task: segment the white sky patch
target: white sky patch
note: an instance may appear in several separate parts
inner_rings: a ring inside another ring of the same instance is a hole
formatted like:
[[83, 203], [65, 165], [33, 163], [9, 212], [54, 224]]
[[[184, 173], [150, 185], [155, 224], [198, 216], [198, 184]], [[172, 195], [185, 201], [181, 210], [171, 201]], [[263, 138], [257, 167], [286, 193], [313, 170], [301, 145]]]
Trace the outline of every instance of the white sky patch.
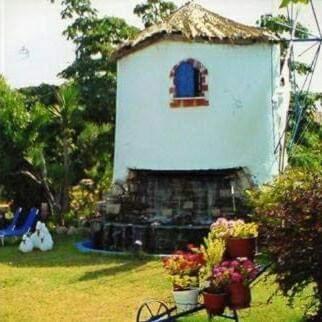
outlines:
[[4, 71], [4, 59], [5, 51], [4, 53], [5, 41], [4, 39], [5, 33], [4, 13], [4, 0], [0, 0], [0, 72], [3, 71]]

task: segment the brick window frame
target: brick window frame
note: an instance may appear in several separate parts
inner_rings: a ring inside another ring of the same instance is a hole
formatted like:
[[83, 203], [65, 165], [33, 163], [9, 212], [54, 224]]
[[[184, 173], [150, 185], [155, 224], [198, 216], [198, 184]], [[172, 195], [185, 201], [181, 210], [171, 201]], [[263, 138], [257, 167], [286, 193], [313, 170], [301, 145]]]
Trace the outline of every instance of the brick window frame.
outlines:
[[[208, 71], [204, 65], [200, 62], [192, 58], [181, 61], [173, 67], [170, 73], [170, 85], [169, 92], [171, 100], [170, 101], [170, 107], [173, 108], [200, 107], [205, 107], [209, 106], [208, 93], [209, 86], [208, 83]], [[184, 98], [180, 97], [176, 97], [176, 90], [175, 77], [177, 68], [183, 63], [188, 63], [192, 64], [194, 68], [198, 69], [200, 74], [200, 95], [197, 97], [190, 97]]]

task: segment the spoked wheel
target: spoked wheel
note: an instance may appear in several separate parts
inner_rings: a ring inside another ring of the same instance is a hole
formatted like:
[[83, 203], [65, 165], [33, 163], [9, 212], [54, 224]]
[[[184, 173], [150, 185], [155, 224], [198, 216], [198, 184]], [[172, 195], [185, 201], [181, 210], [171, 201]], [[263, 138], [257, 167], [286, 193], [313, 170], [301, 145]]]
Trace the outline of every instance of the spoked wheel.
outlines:
[[144, 322], [161, 321], [165, 319], [170, 318], [170, 312], [168, 307], [164, 302], [156, 300], [149, 300], [141, 305], [138, 311], [137, 315], [136, 322]]

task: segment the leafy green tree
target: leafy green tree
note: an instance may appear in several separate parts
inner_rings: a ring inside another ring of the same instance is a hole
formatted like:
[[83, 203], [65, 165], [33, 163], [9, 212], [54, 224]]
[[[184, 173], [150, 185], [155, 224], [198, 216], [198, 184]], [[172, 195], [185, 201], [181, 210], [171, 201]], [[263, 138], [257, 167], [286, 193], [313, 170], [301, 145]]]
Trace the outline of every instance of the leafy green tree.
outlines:
[[115, 118], [116, 84], [116, 63], [111, 59], [111, 54], [120, 43], [134, 36], [137, 31], [135, 27], [130, 26], [122, 19], [111, 17], [107, 17], [99, 18], [95, 9], [92, 8], [89, 0], [66, 0], [62, 1], [63, 9], [61, 13], [61, 18], [71, 22], [63, 33], [67, 39], [72, 41], [76, 45], [75, 59], [73, 63], [61, 72], [61, 76], [69, 80], [73, 80], [79, 85], [80, 91], [80, 101], [85, 107], [85, 119], [101, 124], [104, 123], [114, 124]]
[[[57, 138], [59, 150], [62, 161], [62, 168], [58, 173], [63, 179], [60, 186], [61, 196], [60, 200], [61, 208], [61, 213], [64, 214], [69, 211], [70, 203], [69, 197], [71, 184], [76, 184], [85, 177], [93, 178], [96, 183], [103, 181], [104, 175], [111, 168], [108, 162], [111, 158], [107, 151], [106, 135], [110, 130], [107, 124], [98, 124], [84, 120], [84, 109], [79, 104], [79, 89], [73, 82], [62, 86], [57, 92], [57, 98], [58, 104], [49, 107], [52, 117], [53, 123], [57, 124], [59, 131]], [[55, 180], [59, 183], [59, 177]]]
[[[266, 14], [261, 16], [259, 20], [257, 21], [257, 25], [262, 28], [265, 28], [281, 36], [282, 36], [286, 33], [290, 33], [292, 31], [292, 27], [295, 21], [290, 18], [286, 17], [285, 15], [281, 14], [274, 16], [270, 14]], [[299, 22], [296, 22], [295, 31], [294, 36], [300, 39], [307, 39], [309, 35], [309, 30], [303, 25]], [[284, 57], [289, 43], [283, 40], [281, 44], [282, 54], [283, 59]], [[301, 65], [302, 67], [302, 62]]]
[[113, 151], [116, 80], [116, 64], [111, 58], [111, 53], [120, 42], [127, 39], [137, 31], [122, 20], [117, 18], [98, 18], [89, 0], [63, 0], [62, 18], [72, 21], [63, 34], [77, 45], [75, 62], [61, 73], [71, 81], [60, 88], [48, 85], [21, 89], [19, 92], [11, 89], [1, 77], [0, 84], [0, 153], [6, 157], [0, 159], [0, 182], [4, 186], [6, 195], [25, 207], [37, 205], [46, 199], [53, 214], [57, 214], [60, 222], [64, 222], [64, 217], [70, 206], [70, 187], [76, 185], [84, 178], [92, 178], [99, 193], [107, 188], [111, 176], [111, 163]]
[[66, 213], [69, 209], [69, 194], [70, 186], [71, 164], [71, 154], [75, 146], [74, 142], [75, 126], [77, 123], [77, 117], [80, 111], [79, 100], [79, 95], [78, 88], [73, 84], [67, 84], [58, 89], [57, 94], [57, 104], [50, 106], [49, 110], [52, 116], [52, 121], [57, 122], [60, 132], [60, 136], [59, 144], [61, 147], [63, 163], [63, 175], [62, 188], [61, 209], [61, 213]]
[[48, 106], [53, 105], [57, 103], [57, 99], [56, 92], [58, 88], [58, 86], [43, 83], [38, 86], [33, 86], [21, 88], [20, 87], [19, 92], [23, 94], [25, 98], [25, 104], [27, 104], [27, 106], [31, 107], [38, 102], [46, 106]]
[[[38, 191], [42, 193], [52, 209], [56, 208], [55, 199], [51, 189], [47, 174], [47, 165], [44, 156], [44, 150], [45, 146], [43, 140], [44, 129], [49, 119], [49, 114], [46, 108], [37, 102], [31, 109], [26, 108], [23, 95], [11, 89], [6, 83], [4, 78], [0, 77], [0, 149], [2, 157], [0, 160], [0, 180], [5, 186], [11, 197], [15, 197], [21, 186], [28, 187], [39, 186]], [[32, 202], [37, 202], [37, 196], [27, 191], [23, 190], [26, 194], [25, 198], [34, 199]], [[27, 181], [32, 181], [32, 186], [25, 181]], [[24, 196], [19, 196], [25, 201]], [[35, 189], [30, 190], [35, 192]]]
[[141, 18], [146, 28], [154, 24], [162, 22], [167, 17], [175, 10], [176, 10], [177, 6], [171, 1], [157, 0], [146, 0], [145, 2], [137, 5], [134, 9], [134, 14]]
[[261, 229], [270, 257], [274, 262], [271, 273], [275, 275], [280, 288], [284, 295], [289, 297], [291, 306], [297, 297], [303, 295], [304, 289], [309, 286], [313, 288], [309, 293], [311, 301], [308, 313], [314, 314], [310, 319], [307, 313], [309, 321], [320, 322], [322, 314], [322, 272], [321, 268], [322, 258], [322, 186], [322, 170], [297, 168], [291, 168], [271, 184], [249, 192], [249, 199], [261, 224]]
[[321, 124], [317, 123], [313, 123], [310, 131], [304, 132], [301, 138], [300, 144], [296, 144], [293, 148], [290, 159], [290, 165], [310, 169], [314, 169], [318, 170], [322, 168], [322, 128]]
[[14, 199], [25, 207], [39, 206], [40, 202], [46, 200], [50, 206], [51, 212], [59, 215], [62, 222], [62, 214], [68, 207], [68, 192], [71, 174], [73, 173], [70, 168], [70, 154], [76, 138], [72, 136], [80, 120], [74, 121], [74, 115], [78, 107], [77, 96], [73, 87], [68, 85], [59, 90], [57, 97], [58, 105], [47, 107], [36, 101], [33, 105], [19, 92], [10, 88], [2, 77], [0, 79], [0, 154], [4, 157], [0, 158], [0, 181], [6, 189], [8, 197]]
[[[276, 274], [280, 290], [289, 298], [291, 305], [298, 295], [302, 295], [302, 291], [308, 286], [313, 286], [312, 301], [309, 309], [316, 315], [310, 316], [306, 314], [309, 321], [321, 321], [322, 311], [322, 277], [320, 268], [321, 262], [321, 212], [322, 144], [322, 126], [316, 119], [317, 107], [322, 98], [321, 94], [302, 92], [292, 93], [290, 108], [291, 113], [289, 119], [288, 139], [292, 139], [291, 134], [297, 120], [296, 110], [299, 104], [302, 108], [302, 118], [299, 125], [299, 131], [295, 139], [295, 143], [289, 151], [289, 159], [291, 167], [271, 184], [248, 192], [250, 201], [260, 222], [269, 255], [274, 262], [271, 273]], [[267, 16], [262, 16], [260, 24], [281, 35], [285, 32], [289, 32], [294, 22], [281, 15], [277, 17]], [[312, 73], [311, 67], [301, 62], [293, 62], [289, 66], [291, 70], [300, 75]], [[294, 36], [304, 39], [308, 37], [308, 30], [298, 22]], [[287, 44], [286, 42], [282, 48], [283, 52], [282, 58], [284, 63]], [[284, 6], [288, 5], [291, 1], [282, 1]], [[301, 2], [305, 3], [309, 1], [292, 1], [294, 3]], [[300, 242], [300, 247], [294, 246]]]
[[280, 7], [282, 8], [286, 7], [291, 4], [308, 4], [310, 0], [282, 0]]
[[97, 12], [91, 5], [91, 0], [64, 0], [60, 2], [63, 7], [60, 17], [70, 23], [64, 32], [65, 37], [74, 43], [76, 49], [74, 62], [59, 74], [78, 85], [80, 103], [84, 108], [82, 115], [84, 124], [76, 130], [77, 142], [77, 151], [73, 151], [73, 167], [76, 173], [88, 176], [97, 183], [106, 177], [106, 173], [110, 173], [113, 156], [114, 146], [114, 136], [116, 101], [116, 63], [112, 58], [112, 53], [120, 43], [133, 37], [137, 32], [137, 28], [128, 25], [124, 20], [113, 17], [98, 17]]
[[[77, 138], [78, 151], [74, 154], [75, 165], [78, 169], [77, 173], [82, 173], [97, 182], [101, 177], [109, 181], [106, 176], [110, 175], [113, 156], [116, 100], [116, 63], [112, 58], [112, 53], [120, 43], [133, 37], [139, 32], [137, 28], [127, 25], [124, 20], [113, 17], [98, 17], [97, 12], [91, 5], [90, 0], [64, 0], [60, 2], [63, 7], [61, 14], [62, 19], [70, 22], [64, 33], [67, 39], [72, 41], [75, 45], [76, 49], [74, 62], [61, 72], [61, 76], [78, 84], [80, 103], [84, 108], [83, 116], [84, 122], [82, 129], [78, 129]], [[175, 9], [175, 5], [169, 2], [161, 1], [150, 1], [146, 11], [154, 9], [154, 19], [162, 19]]]

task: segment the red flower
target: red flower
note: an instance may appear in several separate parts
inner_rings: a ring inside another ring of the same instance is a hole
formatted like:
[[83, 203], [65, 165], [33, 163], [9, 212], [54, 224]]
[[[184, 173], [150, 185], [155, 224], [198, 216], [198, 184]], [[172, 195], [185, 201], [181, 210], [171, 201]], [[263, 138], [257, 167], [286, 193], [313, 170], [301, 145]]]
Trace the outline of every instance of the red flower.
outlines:
[[163, 264], [165, 268], [169, 273], [171, 275], [182, 274], [193, 275], [197, 275], [201, 267], [205, 264], [205, 259], [204, 261], [203, 255], [198, 248], [194, 248], [194, 252], [189, 252], [177, 251], [172, 255], [163, 260]]

